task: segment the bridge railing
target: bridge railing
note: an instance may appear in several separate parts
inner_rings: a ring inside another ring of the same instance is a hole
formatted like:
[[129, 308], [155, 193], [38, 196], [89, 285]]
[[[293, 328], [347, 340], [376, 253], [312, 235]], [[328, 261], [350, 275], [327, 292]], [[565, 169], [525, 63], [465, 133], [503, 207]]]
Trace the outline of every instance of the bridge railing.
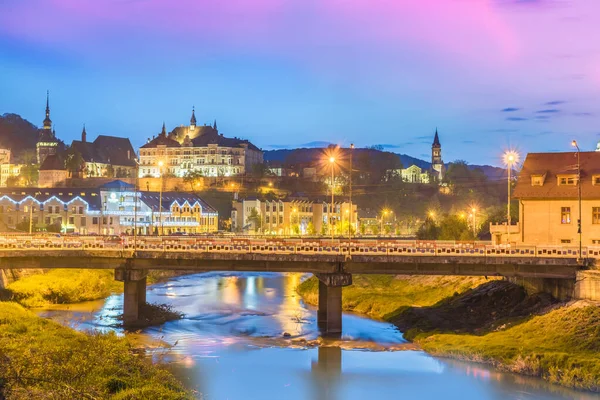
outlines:
[[[531, 257], [576, 258], [580, 255], [578, 246], [549, 245], [493, 245], [489, 242], [481, 241], [466, 242], [402, 240], [382, 239], [353, 240], [341, 239], [265, 239], [196, 237], [148, 236], [139, 237], [135, 240], [131, 237], [120, 238], [115, 236], [41, 236], [11, 235], [0, 237], [0, 250], [31, 249], [59, 250], [64, 249], [100, 250], [175, 251], [229, 253], [326, 254], [339, 254], [385, 256], [447, 256], [470, 257]], [[582, 247], [582, 258], [600, 258], [600, 246]]]

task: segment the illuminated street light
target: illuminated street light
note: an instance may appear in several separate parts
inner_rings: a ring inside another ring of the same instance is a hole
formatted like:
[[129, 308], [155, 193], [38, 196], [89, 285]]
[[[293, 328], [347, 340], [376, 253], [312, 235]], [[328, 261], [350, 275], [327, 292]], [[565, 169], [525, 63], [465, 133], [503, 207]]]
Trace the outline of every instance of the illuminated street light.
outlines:
[[581, 185], [581, 179], [580, 181], [581, 175], [580, 154], [580, 150], [577, 142], [574, 139], [571, 144], [577, 149], [577, 174], [578, 196], [578, 223], [579, 245], [579, 259], [582, 260], [582, 234], [581, 213], [582, 194]]
[[507, 184], [508, 188], [507, 205], [507, 242], [510, 246], [510, 236], [511, 218], [511, 214], [510, 210], [511, 206], [511, 174], [513, 166], [519, 162], [519, 154], [515, 151], [505, 151], [503, 158], [505, 165], [506, 163], [508, 173], [507, 175], [508, 179]]
[[162, 218], [162, 201], [163, 181], [163, 177], [162, 168], [164, 164], [164, 163], [161, 159], [158, 163], [160, 180], [159, 197], [159, 215], [160, 235], [163, 236], [164, 234], [164, 230]]
[[[334, 171], [335, 161], [336, 161], [335, 157], [331, 156], [329, 159], [329, 162], [331, 166], [331, 214], [333, 214], [334, 208], [334, 187], [335, 189], [334, 182]], [[332, 215], [330, 215], [330, 223], [331, 235], [332, 241], [334, 238], [334, 229]]]

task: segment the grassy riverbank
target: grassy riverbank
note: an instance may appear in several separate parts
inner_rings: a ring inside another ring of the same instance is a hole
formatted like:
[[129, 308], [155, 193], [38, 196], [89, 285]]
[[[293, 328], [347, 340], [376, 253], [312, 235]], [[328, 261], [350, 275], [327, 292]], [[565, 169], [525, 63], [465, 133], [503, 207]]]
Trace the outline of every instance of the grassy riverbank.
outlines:
[[[390, 319], [402, 312], [406, 307], [415, 306], [431, 306], [444, 299], [464, 292], [488, 281], [484, 278], [475, 277], [419, 276], [407, 276], [400, 279], [390, 275], [353, 275], [353, 285], [343, 288], [342, 306], [344, 310], [365, 314], [378, 319]], [[314, 305], [318, 304], [318, 281], [315, 277], [311, 277], [298, 286], [298, 292], [307, 303]]]
[[52, 321], [41, 318], [14, 302], [0, 302], [0, 398], [15, 399], [46, 398], [72, 398], [87, 399], [106, 398], [118, 400], [159, 398], [164, 399], [191, 399], [192, 397], [170, 373], [155, 364], [131, 347], [127, 339], [118, 337], [114, 334], [88, 334], [77, 332]]
[[[492, 364], [500, 369], [538, 377], [566, 386], [600, 392], [600, 309], [598, 305], [582, 302], [561, 306], [546, 295], [527, 295], [523, 288], [504, 281], [488, 281], [478, 278], [448, 277], [408, 277], [354, 276], [355, 285], [343, 289], [342, 300], [344, 310], [362, 313], [387, 320], [395, 324], [404, 332], [407, 339], [415, 341], [425, 350], [435, 355]], [[318, 280], [312, 278], [299, 285], [298, 292], [308, 303], [316, 304], [318, 297]]]
[[114, 280], [114, 270], [59, 269], [55, 269], [43, 274], [33, 275], [21, 279], [11, 283], [6, 288], [12, 299], [27, 307], [42, 307], [51, 304], [66, 304], [106, 298], [113, 292], [122, 292], [123, 284]]
[[551, 382], [575, 388], [600, 392], [600, 307], [582, 302], [560, 308], [517, 324], [505, 329], [479, 336], [462, 334], [433, 334], [423, 333], [417, 336], [415, 340], [423, 349], [435, 355], [489, 363], [505, 370], [543, 378]]

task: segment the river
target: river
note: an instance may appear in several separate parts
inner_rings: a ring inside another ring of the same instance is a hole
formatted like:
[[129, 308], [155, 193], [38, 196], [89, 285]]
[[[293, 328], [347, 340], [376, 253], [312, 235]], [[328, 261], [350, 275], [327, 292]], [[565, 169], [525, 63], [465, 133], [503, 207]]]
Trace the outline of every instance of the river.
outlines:
[[[342, 339], [334, 341], [319, 340], [315, 309], [305, 305], [294, 290], [304, 277], [300, 274], [205, 273], [176, 277], [165, 282], [148, 287], [147, 300], [154, 303], [165, 303], [186, 314], [183, 319], [130, 334], [133, 339], [147, 346], [155, 360], [167, 363], [172, 371], [189, 387], [202, 394], [206, 400], [295, 399], [434, 399], [599, 399], [593, 394], [574, 391], [536, 379], [496, 371], [481, 365], [431, 357], [405, 341], [394, 325], [351, 314], [344, 314]], [[121, 334], [116, 317], [122, 310], [122, 295], [114, 295], [106, 299], [42, 311], [40, 315], [52, 318], [77, 329], [115, 330]]]

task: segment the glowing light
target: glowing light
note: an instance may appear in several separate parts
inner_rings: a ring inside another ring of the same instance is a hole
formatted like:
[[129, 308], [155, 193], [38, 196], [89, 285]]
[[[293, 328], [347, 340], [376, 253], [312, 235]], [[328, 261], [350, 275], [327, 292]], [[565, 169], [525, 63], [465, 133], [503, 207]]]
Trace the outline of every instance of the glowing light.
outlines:
[[506, 151], [503, 155], [503, 161], [505, 165], [510, 166], [514, 165], [518, 163], [520, 159], [520, 156], [518, 152], [511, 150], [510, 151]]
[[332, 163], [336, 162], [335, 161], [335, 156], [334, 158], [333, 156], [329, 158], [329, 162]]

